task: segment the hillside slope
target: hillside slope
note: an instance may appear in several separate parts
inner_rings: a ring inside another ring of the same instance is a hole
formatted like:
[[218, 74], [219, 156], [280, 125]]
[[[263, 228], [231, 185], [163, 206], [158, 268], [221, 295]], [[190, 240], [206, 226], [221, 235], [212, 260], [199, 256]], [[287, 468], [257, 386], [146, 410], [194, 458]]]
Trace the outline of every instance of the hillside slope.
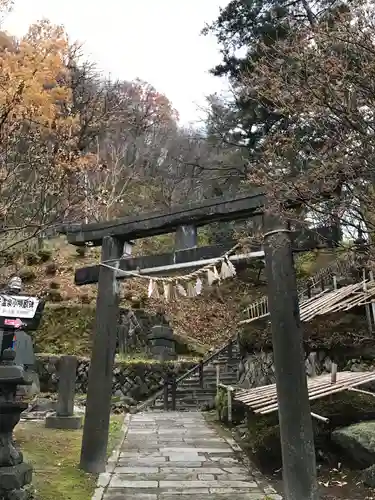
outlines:
[[[48, 301], [44, 319], [40, 331], [35, 334], [38, 351], [87, 353], [89, 350], [97, 290], [97, 285], [86, 285], [78, 288], [74, 283], [74, 270], [78, 268], [98, 263], [100, 258], [100, 250], [96, 248], [87, 249], [85, 255], [81, 255], [61, 237], [50, 241], [45, 251], [39, 252], [26, 251], [8, 256], [8, 262], [1, 270], [3, 284], [8, 281], [11, 275], [18, 273], [24, 281], [24, 292], [46, 296]], [[245, 307], [266, 293], [264, 282], [258, 280], [258, 270], [250, 268], [235, 278], [205, 289], [201, 296], [194, 298], [182, 298], [177, 301], [166, 302], [162, 299], [148, 299], [147, 294], [148, 282], [144, 280], [134, 278], [121, 282], [121, 303], [122, 307], [142, 308], [150, 312], [164, 311], [177, 334], [193, 338], [196, 342], [209, 348], [219, 345], [235, 332], [237, 324]], [[299, 269], [299, 273], [306, 263], [316, 269], [317, 259], [321, 259], [324, 266], [332, 259], [332, 255], [311, 255]]]

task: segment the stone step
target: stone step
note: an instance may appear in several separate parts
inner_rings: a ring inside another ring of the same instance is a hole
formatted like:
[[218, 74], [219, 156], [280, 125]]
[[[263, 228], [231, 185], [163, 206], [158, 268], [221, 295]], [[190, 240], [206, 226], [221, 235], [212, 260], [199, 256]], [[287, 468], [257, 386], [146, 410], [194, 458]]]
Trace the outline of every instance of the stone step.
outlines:
[[[199, 383], [191, 384], [177, 385], [177, 390], [187, 391], [196, 390], [216, 390], [216, 380], [211, 383], [205, 382], [202, 387]], [[233, 386], [233, 385], [237, 385], [237, 378], [232, 378], [234, 379], [227, 380], [223, 380], [220, 382], [224, 385]]]
[[[199, 385], [200, 381], [199, 377], [195, 377], [197, 378], [185, 379], [179, 383], [178, 382], [178, 386], [184, 386]], [[228, 382], [235, 380], [237, 380], [237, 373], [232, 373], [234, 374], [229, 374], [221, 375], [219, 380], [223, 383]], [[207, 376], [203, 375], [203, 383], [206, 384], [216, 384], [216, 375], [215, 377]]]
[[[237, 371], [238, 364], [239, 362], [230, 366], [222, 366], [219, 374], [232, 373]], [[216, 377], [216, 368], [208, 366], [203, 368], [203, 373], [206, 375], [211, 375], [212, 377]], [[195, 378], [199, 377], [199, 374], [198, 369], [197, 371], [191, 374], [188, 378]]]
[[[225, 367], [226, 369], [222, 369], [220, 372], [220, 377], [233, 374], [233, 373], [237, 373], [238, 369], [237, 371], [238, 364], [232, 367], [234, 368], [232, 369], [228, 369]], [[203, 376], [206, 377], [211, 377], [216, 379], [216, 370], [212, 370], [208, 368], [203, 370]], [[199, 373], [197, 372], [182, 380], [196, 379], [199, 379]]]
[[[186, 386], [177, 386], [177, 391], [181, 392], [179, 393], [183, 393], [200, 390], [201, 392], [208, 391], [212, 391], [212, 390], [216, 391], [216, 383], [212, 383], [214, 384], [204, 384], [202, 388], [199, 384], [192, 386], [184, 385]], [[237, 385], [237, 381], [231, 381], [230, 383], [227, 382], [223, 385], [228, 385], [230, 386]]]
[[211, 384], [213, 385], [203, 385], [205, 386], [201, 387], [198, 385], [194, 386], [190, 386], [186, 385], [187, 386], [183, 386], [177, 385], [176, 390], [177, 394], [181, 393], [182, 394], [193, 391], [199, 393], [205, 392], [207, 391], [216, 390], [216, 384]]
[[216, 395], [216, 390], [211, 390], [213, 391], [206, 391], [199, 393], [194, 392], [196, 391], [189, 392], [191, 393], [187, 392], [183, 394], [176, 394], [176, 400], [203, 400], [207, 398], [210, 398]]
[[[225, 376], [227, 375], [231, 375], [237, 373], [238, 369], [236, 364], [236, 368], [232, 370], [223, 370], [219, 373], [220, 378]], [[206, 378], [215, 378], [216, 380], [216, 371], [214, 372], [210, 370], [204, 370], [202, 375]], [[199, 373], [197, 373], [189, 376], [183, 379], [181, 382], [185, 380], [191, 380], [198, 379], [200, 378]]]
[[[176, 395], [176, 400], [193, 399], [203, 399], [209, 397], [215, 396], [217, 392], [216, 388], [212, 388], [210, 389], [204, 388], [206, 389], [201, 389], [199, 390], [195, 389], [187, 390], [178, 390], [177, 388]], [[170, 400], [172, 398], [171, 394], [170, 392], [168, 396]], [[163, 399], [162, 395], [157, 399], [162, 400], [164, 400]]]
[[[199, 396], [192, 394], [190, 396], [180, 397], [176, 397], [176, 408], [184, 407], [188, 407], [193, 409], [197, 409], [205, 404], [212, 403], [216, 395], [216, 392], [211, 392], [209, 393], [203, 394]], [[160, 408], [160, 409], [164, 408], [164, 402], [162, 398], [158, 398], [151, 407], [156, 408]], [[171, 408], [171, 398], [169, 398], [169, 405]]]
[[[238, 380], [238, 366], [241, 359], [239, 351], [238, 345], [234, 343], [230, 360], [229, 361], [226, 351], [214, 358], [213, 362], [203, 365], [203, 387], [201, 387], [199, 373], [197, 370], [191, 375], [177, 384], [176, 393], [176, 409], [180, 411], [187, 410], [185, 411], [201, 409], [205, 404], [211, 404], [216, 395], [217, 390], [216, 383], [217, 369], [214, 362], [219, 361], [223, 363], [220, 370], [220, 382], [226, 385], [236, 385]], [[164, 410], [164, 402], [163, 397], [158, 397], [150, 407], [154, 410]], [[171, 407], [171, 395], [169, 392], [169, 407]]]
[[[203, 391], [210, 390], [208, 391], [215, 390], [216, 392], [216, 380], [215, 382], [209, 383], [204, 383], [202, 387], [200, 384], [192, 384], [178, 385], [177, 387], [177, 391], [181, 391], [181, 393], [185, 393], [191, 391]], [[237, 385], [237, 379], [233, 379], [231, 380], [222, 381], [220, 382], [224, 385], [231, 386]]]
[[[216, 380], [208, 381], [210, 380], [204, 380], [202, 385], [198, 382], [200, 381], [191, 382], [187, 382], [183, 384], [178, 384], [177, 387], [180, 388], [189, 389], [216, 388]], [[232, 385], [237, 383], [237, 377], [230, 377], [232, 378], [221, 379], [220, 382], [221, 383], [225, 385]]]
[[[189, 393], [182, 395], [176, 394], [176, 407], [178, 408], [182, 406], [184, 407], [197, 408], [205, 404], [213, 401], [216, 395], [216, 389], [211, 391], [206, 391], [198, 394], [193, 391], [189, 394]], [[164, 408], [164, 402], [163, 398], [158, 398], [155, 402], [153, 407]], [[168, 400], [171, 406], [171, 395]]]

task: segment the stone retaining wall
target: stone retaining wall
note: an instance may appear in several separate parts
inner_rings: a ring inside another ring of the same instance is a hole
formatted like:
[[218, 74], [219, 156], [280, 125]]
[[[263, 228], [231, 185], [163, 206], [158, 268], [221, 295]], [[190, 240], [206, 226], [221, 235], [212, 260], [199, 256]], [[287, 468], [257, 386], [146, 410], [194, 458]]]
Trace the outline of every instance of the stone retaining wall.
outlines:
[[[272, 351], [261, 351], [254, 352], [242, 358], [239, 365], [239, 385], [245, 388], [257, 387], [270, 384], [275, 383], [275, 371]], [[331, 354], [324, 350], [317, 350], [314, 357], [306, 357], [305, 362], [306, 371], [307, 375], [311, 376], [314, 370], [317, 375], [330, 372], [332, 364]], [[348, 370], [346, 371], [375, 371], [375, 359], [353, 358], [348, 357], [342, 360], [338, 359], [338, 371]], [[314, 368], [311, 364], [314, 363]]]
[[[113, 384], [112, 395], [120, 401], [130, 406], [146, 399], [159, 389], [166, 376], [173, 374], [178, 377], [182, 375], [191, 368], [196, 365], [196, 361], [185, 361], [165, 362], [165, 363], [141, 361], [137, 362], [132, 360], [131, 362], [116, 362], [114, 367], [113, 376]], [[58, 366], [59, 356], [44, 354], [37, 354], [36, 370], [39, 376], [41, 392], [56, 392], [58, 383]], [[85, 358], [78, 358], [78, 362], [76, 380], [76, 391], [79, 395], [87, 393], [88, 375], [90, 360]]]

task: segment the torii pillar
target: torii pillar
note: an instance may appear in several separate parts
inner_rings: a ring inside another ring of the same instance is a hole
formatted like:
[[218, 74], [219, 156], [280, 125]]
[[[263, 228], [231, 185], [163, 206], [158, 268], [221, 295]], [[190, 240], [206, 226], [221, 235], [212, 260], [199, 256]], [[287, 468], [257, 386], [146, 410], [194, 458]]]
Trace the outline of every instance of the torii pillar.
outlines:
[[[100, 266], [94, 330], [91, 360], [89, 372], [85, 417], [80, 462], [80, 468], [89, 473], [97, 474], [105, 471], [107, 456], [108, 437], [112, 394], [112, 383], [114, 362], [117, 338], [117, 330], [119, 311], [119, 300], [116, 276], [116, 271], [104, 266]], [[101, 257], [102, 262], [115, 259], [110, 265], [116, 268], [123, 253], [124, 242], [114, 237], [107, 236], [103, 238]]]
[[265, 215], [264, 249], [265, 253], [268, 299], [271, 322], [279, 418], [280, 434], [283, 468], [284, 500], [319, 500], [316, 470], [316, 463], [312, 423], [304, 360], [303, 341], [299, 310], [296, 278], [291, 245], [290, 232], [277, 217]]

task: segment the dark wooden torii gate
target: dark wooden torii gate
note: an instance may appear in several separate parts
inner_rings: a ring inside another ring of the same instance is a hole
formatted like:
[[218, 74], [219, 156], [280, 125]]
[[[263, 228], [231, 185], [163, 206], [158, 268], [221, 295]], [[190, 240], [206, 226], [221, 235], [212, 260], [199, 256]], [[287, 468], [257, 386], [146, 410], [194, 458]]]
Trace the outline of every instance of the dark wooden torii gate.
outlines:
[[[292, 233], [276, 219], [266, 215], [264, 222], [264, 247], [270, 311], [271, 315], [276, 378], [279, 403], [279, 415], [286, 500], [315, 500], [317, 494], [314, 445], [305, 371], [295, 274], [292, 255], [293, 251], [306, 251], [321, 247], [334, 246], [338, 239], [336, 228], [326, 228], [317, 232], [305, 232], [301, 240], [301, 234]], [[68, 242], [76, 246], [89, 245], [102, 246], [101, 262], [112, 261], [111, 266], [126, 271], [168, 266], [219, 257], [233, 246], [233, 241], [213, 247], [197, 247], [197, 227], [219, 221], [240, 220], [264, 214], [265, 197], [262, 192], [233, 198], [207, 200], [199, 204], [179, 206], [165, 213], [144, 214], [101, 223], [78, 225], [66, 228]], [[114, 269], [99, 265], [78, 269], [75, 275], [75, 284], [80, 285], [98, 282], [98, 290], [95, 327], [89, 376], [85, 419], [80, 466], [86, 472], [99, 473], [105, 470], [112, 389], [112, 375], [117, 337], [118, 305], [117, 279], [125, 279], [117, 275]], [[124, 245], [138, 238], [169, 233], [176, 231], [176, 252], [148, 257], [122, 259]], [[299, 204], [291, 202], [290, 206]]]

